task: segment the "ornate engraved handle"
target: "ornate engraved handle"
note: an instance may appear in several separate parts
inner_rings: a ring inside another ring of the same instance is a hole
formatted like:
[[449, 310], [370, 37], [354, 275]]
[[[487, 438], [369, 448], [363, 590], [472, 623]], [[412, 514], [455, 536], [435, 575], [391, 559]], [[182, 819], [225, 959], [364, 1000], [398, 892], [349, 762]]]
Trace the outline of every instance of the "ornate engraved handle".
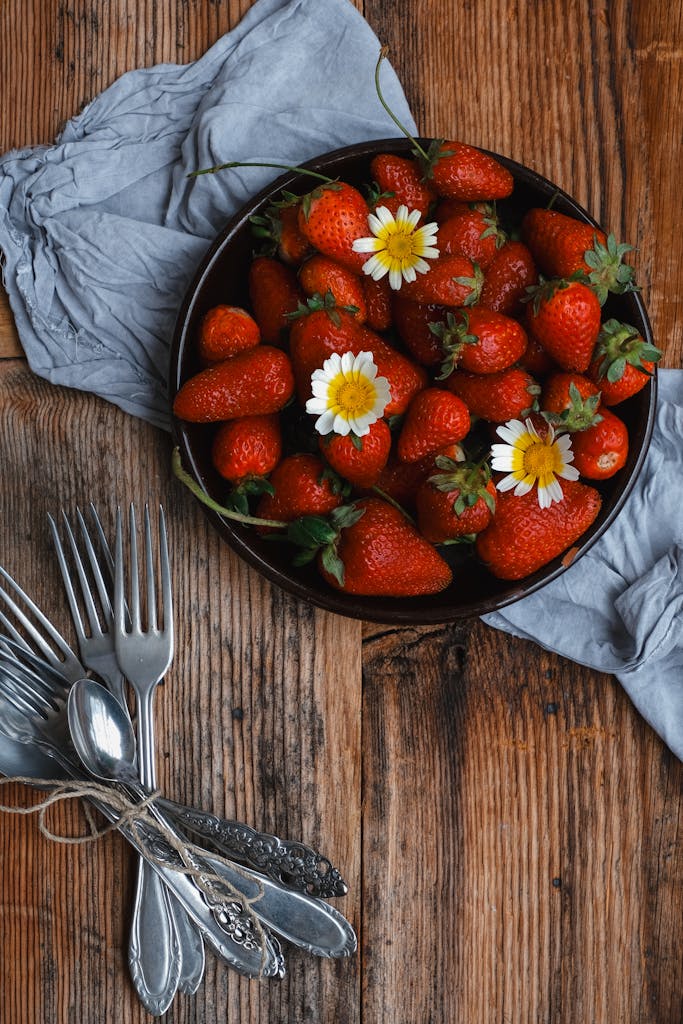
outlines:
[[289, 889], [322, 899], [347, 895], [348, 888], [339, 872], [329, 860], [305, 844], [281, 839], [277, 836], [258, 832], [249, 826], [166, 800], [157, 801], [182, 827], [211, 842], [218, 852], [243, 863], [261, 872]]

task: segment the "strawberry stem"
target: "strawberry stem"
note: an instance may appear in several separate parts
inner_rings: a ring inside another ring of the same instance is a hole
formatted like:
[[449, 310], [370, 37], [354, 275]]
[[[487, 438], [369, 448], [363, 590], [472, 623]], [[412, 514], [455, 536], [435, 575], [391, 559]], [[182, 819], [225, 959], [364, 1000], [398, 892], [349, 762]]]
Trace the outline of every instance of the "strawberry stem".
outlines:
[[172, 454], [171, 464], [174, 475], [182, 483], [205, 505], [222, 516], [248, 525], [263, 526], [282, 529], [287, 528], [289, 523], [282, 521], [264, 519], [240, 513], [220, 505], [211, 498], [182, 467], [179, 448], [175, 447]]
[[378, 97], [383, 107], [400, 130], [413, 144], [416, 149], [426, 162], [430, 162], [427, 154], [417, 141], [408, 131], [390, 108], [384, 98], [379, 83], [379, 75], [381, 63], [386, 57], [388, 53], [388, 46], [382, 46], [377, 63], [375, 71], [375, 86]]
[[238, 167], [268, 167], [306, 174], [322, 181], [328, 184], [332, 184], [334, 180], [327, 176], [307, 168], [277, 163], [263, 162], [245, 162], [233, 161], [207, 168], [198, 170], [188, 173], [187, 177], [191, 178], [206, 174], [212, 174], [222, 170]]
[[372, 491], [389, 504], [398, 510], [406, 519], [410, 524], [414, 526], [416, 525], [415, 521], [401, 505], [386, 492], [376, 485], [371, 488]]

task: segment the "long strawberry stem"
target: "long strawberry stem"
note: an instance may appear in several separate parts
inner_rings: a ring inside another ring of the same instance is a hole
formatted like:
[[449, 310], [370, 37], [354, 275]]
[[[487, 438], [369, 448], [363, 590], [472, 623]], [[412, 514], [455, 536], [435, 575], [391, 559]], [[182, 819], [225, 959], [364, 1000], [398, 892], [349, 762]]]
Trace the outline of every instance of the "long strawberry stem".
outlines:
[[238, 167], [268, 167], [306, 174], [331, 185], [335, 180], [327, 176], [304, 167], [266, 162], [245, 162], [233, 161], [207, 168], [198, 170], [188, 173], [187, 177], [195, 177], [206, 174], [212, 174], [222, 170]]
[[283, 521], [269, 520], [243, 514], [220, 505], [209, 496], [183, 468], [178, 446], [173, 450], [171, 464], [172, 470], [177, 479], [182, 483], [205, 505], [222, 516], [248, 525], [263, 526], [282, 529], [287, 528], [289, 524]]
[[388, 47], [383, 45], [380, 52], [375, 71], [375, 86], [377, 94], [381, 104], [402, 133], [412, 142], [414, 146], [428, 164], [429, 160], [428, 154], [425, 151], [400, 121], [388, 105], [383, 96], [379, 82], [379, 75], [381, 63], [386, 57], [388, 53]]
[[412, 516], [393, 498], [387, 493], [376, 485], [371, 488], [374, 493], [398, 510], [406, 519], [411, 525], [415, 526], [416, 524]]

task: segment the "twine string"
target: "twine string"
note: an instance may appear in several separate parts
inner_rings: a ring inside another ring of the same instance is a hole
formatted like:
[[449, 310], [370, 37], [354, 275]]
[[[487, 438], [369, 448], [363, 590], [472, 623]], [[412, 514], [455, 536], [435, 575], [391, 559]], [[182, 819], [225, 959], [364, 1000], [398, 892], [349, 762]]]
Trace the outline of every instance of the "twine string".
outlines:
[[[15, 776], [0, 778], [0, 785], [22, 784], [51, 790], [42, 800], [30, 806], [21, 806], [0, 804], [0, 812], [22, 816], [37, 815], [40, 833], [48, 840], [62, 845], [82, 845], [94, 842], [121, 828], [128, 828], [147, 859], [159, 867], [176, 871], [190, 878], [207, 899], [213, 914], [232, 899], [242, 907], [258, 939], [261, 951], [261, 976], [266, 966], [266, 938], [263, 926], [253, 908], [264, 895], [263, 885], [250, 873], [245, 872], [239, 865], [217, 854], [211, 854], [212, 860], [223, 865], [257, 887], [256, 895], [248, 897], [209, 867], [197, 867], [195, 858], [202, 858], [207, 852], [192, 842], [183, 840], [168, 826], [158, 819], [151, 809], [161, 792], [154, 791], [138, 802], [107, 785], [85, 780], [51, 780]], [[61, 803], [74, 800], [99, 801], [116, 813], [116, 820], [101, 826], [97, 826], [88, 805], [83, 805], [90, 832], [86, 835], [68, 836], [57, 834], [48, 826], [47, 817], [51, 808]], [[179, 864], [158, 856], [149, 833], [158, 835], [177, 853]]]

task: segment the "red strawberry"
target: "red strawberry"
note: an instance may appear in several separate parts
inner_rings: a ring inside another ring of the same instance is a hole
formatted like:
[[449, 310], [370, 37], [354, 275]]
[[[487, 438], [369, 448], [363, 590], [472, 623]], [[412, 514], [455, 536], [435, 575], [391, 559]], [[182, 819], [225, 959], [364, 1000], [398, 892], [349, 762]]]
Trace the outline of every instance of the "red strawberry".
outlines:
[[553, 210], [535, 208], [528, 211], [522, 222], [523, 236], [543, 274], [549, 277], [567, 278], [580, 271], [587, 275], [590, 283], [595, 289], [601, 304], [605, 302], [608, 292], [622, 293], [636, 289], [633, 280], [633, 269], [622, 262], [625, 254], [632, 250], [632, 246], [617, 242], [612, 234], [608, 238], [602, 230], [575, 218]]
[[249, 292], [255, 319], [261, 330], [262, 340], [268, 344], [281, 344], [289, 326], [288, 315], [296, 309], [302, 295], [294, 272], [275, 259], [266, 256], [254, 258], [249, 269]]
[[444, 354], [440, 379], [446, 378], [456, 366], [468, 371], [483, 374], [492, 374], [508, 368], [522, 356], [527, 346], [527, 334], [517, 320], [477, 306], [448, 314], [446, 324], [434, 325], [433, 329], [441, 344]]
[[[380, 195], [375, 205], [384, 206], [395, 216], [399, 206], [404, 205], [411, 211], [417, 209], [425, 219], [430, 206], [437, 196], [434, 189], [422, 180], [421, 171], [416, 161], [392, 154], [380, 154], [371, 161], [370, 168], [372, 176], [379, 187]], [[394, 196], [385, 196], [380, 193], [392, 192]]]
[[249, 416], [229, 421], [220, 426], [214, 438], [212, 449], [212, 463], [222, 476], [233, 483], [239, 483], [246, 478], [267, 476], [275, 468], [281, 457], [282, 444], [279, 418], [277, 414]]
[[561, 426], [568, 432], [582, 431], [598, 422], [601, 418], [597, 413], [600, 403], [600, 391], [589, 379], [577, 373], [554, 373], [544, 382], [540, 404], [544, 414], [551, 414], [547, 417], [554, 425]]
[[314, 370], [321, 368], [326, 360], [334, 353], [342, 354], [347, 351], [352, 351], [356, 354], [363, 350], [359, 337], [359, 324], [351, 313], [324, 299], [310, 299], [305, 307], [302, 303], [291, 319], [289, 349], [295, 378], [298, 399], [303, 405], [311, 395], [311, 375]]
[[198, 346], [198, 352], [201, 362], [206, 365], [218, 362], [257, 345], [261, 339], [259, 327], [252, 317], [244, 309], [226, 305], [219, 305], [209, 310], [202, 319]]
[[522, 299], [527, 295], [527, 288], [537, 283], [538, 275], [530, 250], [520, 241], [508, 241], [500, 248], [487, 269], [481, 291], [480, 304], [494, 311], [511, 316], [517, 315], [520, 311]]
[[438, 203], [434, 212], [434, 218], [439, 225], [444, 223], [451, 218], [459, 214], [467, 211], [472, 208], [469, 204], [459, 200], [453, 199], [441, 199]]
[[271, 346], [259, 345], [200, 372], [184, 383], [176, 395], [173, 405], [174, 415], [183, 420], [206, 423], [277, 412], [289, 401], [294, 391], [294, 381], [290, 360], [284, 352]]
[[362, 285], [367, 311], [366, 324], [375, 331], [383, 331], [389, 329], [392, 324], [392, 290], [386, 275], [378, 280], [366, 275], [362, 280]]
[[624, 423], [613, 413], [603, 407], [597, 423], [573, 435], [572, 440], [572, 447], [574, 454], [574, 466], [583, 477], [595, 480], [607, 479], [612, 476], [625, 465], [628, 454], [628, 432]]
[[512, 367], [495, 374], [483, 375], [457, 370], [446, 379], [445, 386], [463, 400], [472, 414], [491, 422], [500, 423], [525, 416], [533, 406], [536, 397], [540, 392], [540, 388], [532, 376], [520, 368]]
[[530, 293], [531, 303], [528, 313], [529, 326], [535, 337], [563, 370], [585, 372], [589, 367], [600, 329], [601, 311], [599, 302], [593, 290], [582, 282], [560, 279], [552, 279], [541, 283]]
[[375, 485], [387, 461], [391, 446], [391, 433], [385, 421], [380, 419], [376, 421], [370, 426], [369, 433], [359, 437], [349, 435], [345, 436], [330, 434], [321, 438], [319, 444], [321, 452], [335, 471], [356, 488], [367, 489]]
[[378, 375], [386, 378], [390, 385], [391, 398], [384, 411], [385, 417], [403, 414], [416, 394], [427, 385], [427, 372], [390, 345], [381, 337], [363, 325], [359, 330], [360, 351], [370, 351], [378, 370]]
[[400, 460], [406, 462], [415, 462], [427, 455], [435, 454], [448, 445], [461, 441], [470, 430], [470, 417], [467, 407], [463, 401], [448, 391], [436, 388], [427, 388], [416, 395], [409, 406], [397, 443], [397, 453]]
[[434, 324], [446, 326], [447, 317], [453, 313], [446, 307], [436, 304], [421, 304], [406, 298], [397, 292], [392, 301], [394, 323], [399, 335], [413, 357], [421, 364], [428, 367], [438, 366], [443, 361], [443, 349], [438, 333], [429, 326]]
[[602, 326], [588, 373], [602, 391], [602, 400], [605, 405], [613, 406], [639, 392], [647, 383], [654, 370], [655, 363], [661, 358], [661, 351], [644, 340], [635, 328], [610, 318]]
[[290, 522], [302, 516], [313, 515], [326, 515], [341, 504], [342, 496], [341, 489], [334, 475], [317, 455], [304, 453], [285, 457], [275, 468], [270, 477], [273, 494], [267, 493], [262, 496], [257, 507], [256, 515], [260, 518]]
[[550, 356], [534, 336], [533, 333], [527, 330], [527, 346], [525, 351], [520, 358], [519, 363], [522, 367], [534, 376], [538, 378], [544, 377], [558, 368]]
[[[452, 580], [451, 569], [435, 548], [420, 535], [399, 510], [379, 498], [366, 498], [332, 516], [339, 525], [318, 556], [318, 566], [323, 576], [331, 586], [346, 593], [369, 596], [407, 597], [437, 593], [446, 588]], [[345, 521], [342, 511], [349, 513]]]
[[452, 538], [478, 533], [487, 527], [495, 510], [496, 491], [487, 466], [464, 462], [458, 463], [439, 455], [436, 460], [437, 472], [422, 483], [416, 494], [418, 528], [424, 537], [433, 543], [441, 543]]
[[429, 270], [422, 274], [418, 274], [413, 282], [404, 282], [401, 289], [403, 297], [424, 304], [437, 303], [455, 307], [470, 306], [478, 300], [482, 280], [481, 273], [470, 260], [463, 256], [457, 254], [440, 256], [429, 261]]
[[510, 172], [500, 163], [491, 156], [476, 148], [457, 141], [435, 140], [428, 154], [429, 162], [426, 169], [426, 180], [434, 185], [439, 196], [456, 199], [467, 202], [486, 201], [504, 198], [510, 195], [513, 189], [514, 181]]
[[369, 236], [367, 203], [359, 191], [347, 183], [338, 181], [321, 185], [303, 198], [298, 217], [299, 228], [313, 246], [322, 253], [336, 260], [349, 269], [360, 274], [369, 254], [354, 252], [352, 246], [356, 239]]
[[265, 255], [276, 256], [289, 265], [297, 266], [311, 253], [311, 247], [309, 241], [301, 232], [298, 225], [298, 202], [282, 206], [273, 204], [266, 208], [264, 215], [255, 215], [250, 218], [254, 236], [265, 243], [263, 247]]
[[331, 294], [336, 305], [344, 307], [350, 312], [350, 306], [358, 310], [353, 315], [360, 322], [364, 322], [367, 314], [363, 285], [359, 277], [337, 262], [326, 256], [319, 254], [315, 254], [303, 264], [299, 271], [299, 280], [306, 295], [310, 297]]
[[526, 577], [551, 561], [576, 542], [595, 520], [601, 507], [601, 498], [597, 490], [578, 481], [560, 480], [564, 498], [541, 510], [535, 488], [520, 497], [509, 491], [498, 494], [496, 513], [490, 524], [476, 539], [476, 551], [493, 575], [503, 580], [517, 580]]
[[507, 238], [499, 227], [494, 209], [482, 210], [470, 207], [448, 219], [440, 225], [438, 233], [438, 247], [441, 254], [459, 254], [465, 256], [485, 271]]

